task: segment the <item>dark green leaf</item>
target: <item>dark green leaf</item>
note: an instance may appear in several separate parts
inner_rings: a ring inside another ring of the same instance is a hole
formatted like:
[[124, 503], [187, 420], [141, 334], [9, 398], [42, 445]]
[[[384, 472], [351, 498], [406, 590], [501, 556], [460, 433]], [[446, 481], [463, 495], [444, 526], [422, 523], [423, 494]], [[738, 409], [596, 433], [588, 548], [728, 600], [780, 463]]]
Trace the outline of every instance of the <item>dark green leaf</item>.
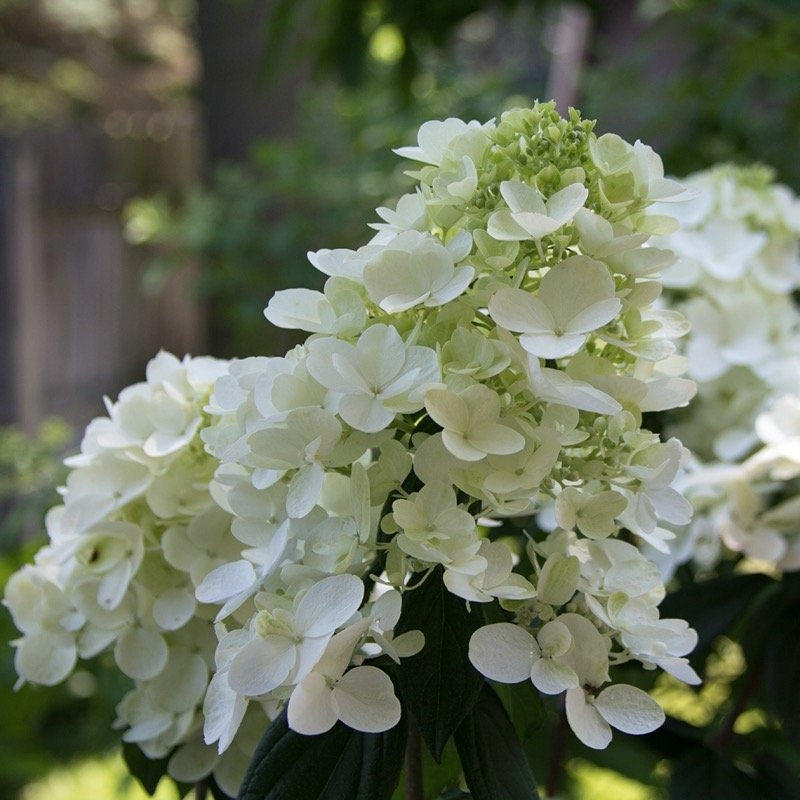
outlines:
[[434, 757], [438, 762], [449, 738], [474, 705], [485, 681], [468, 660], [468, 645], [472, 633], [484, 623], [482, 612], [474, 606], [468, 612], [465, 601], [452, 595], [443, 585], [441, 569], [437, 568], [422, 585], [404, 594], [402, 615], [396, 628], [397, 634], [418, 628], [425, 635], [425, 647], [415, 656], [403, 659], [397, 673], [400, 691], [406, 707], [416, 719], [422, 736]]
[[669, 800], [764, 800], [772, 795], [767, 794], [763, 785], [753, 776], [743, 771], [730, 760], [721, 754], [706, 748], [698, 747], [677, 760], [673, 767], [669, 791]]
[[529, 680], [514, 684], [495, 684], [494, 688], [506, 711], [523, 746], [535, 740], [545, 722], [545, 711], [541, 696]]
[[136, 779], [151, 797], [155, 792], [162, 777], [167, 774], [167, 768], [168, 758], [154, 760], [148, 759], [136, 744], [125, 742], [122, 747], [123, 758], [128, 770]]
[[756, 574], [747, 574], [721, 577], [688, 585], [667, 596], [660, 606], [661, 616], [665, 618], [675, 617], [685, 619], [698, 631], [699, 640], [694, 654], [702, 654], [717, 636], [723, 633], [727, 633], [733, 624], [742, 617], [749, 604], [767, 587], [775, 585], [774, 581], [764, 575]]
[[795, 605], [784, 608], [781, 614], [777, 615], [776, 624], [764, 645], [763, 658], [763, 669], [762, 696], [770, 712], [780, 720], [784, 731], [793, 741], [796, 746], [800, 746], [800, 693], [797, 688], [800, 684], [800, 610]]
[[[434, 800], [440, 798], [442, 792], [448, 791], [453, 787], [457, 786], [461, 773], [461, 766], [454, 743], [450, 740], [444, 750], [440, 762], [436, 762], [427, 747], [422, 742], [421, 751], [424, 794], [426, 800]], [[404, 776], [402, 773], [399, 783], [392, 796], [392, 800], [405, 800]]]
[[257, 748], [239, 792], [238, 800], [387, 800], [391, 795], [402, 767], [406, 736], [406, 727], [403, 720], [390, 731], [375, 734], [359, 732], [339, 723], [326, 733], [315, 736], [305, 736], [289, 729], [285, 711], [271, 723]]
[[535, 780], [513, 726], [496, 694], [486, 684], [477, 702], [456, 731], [454, 737], [468, 786], [475, 800], [535, 800], [538, 796]]

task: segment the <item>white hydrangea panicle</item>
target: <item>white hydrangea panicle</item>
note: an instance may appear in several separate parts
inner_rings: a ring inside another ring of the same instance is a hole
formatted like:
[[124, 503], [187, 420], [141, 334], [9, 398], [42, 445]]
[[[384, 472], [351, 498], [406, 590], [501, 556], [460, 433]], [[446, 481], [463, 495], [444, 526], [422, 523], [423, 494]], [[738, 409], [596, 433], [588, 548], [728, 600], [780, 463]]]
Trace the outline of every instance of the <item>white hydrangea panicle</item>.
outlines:
[[658, 557], [665, 576], [682, 561], [691, 560], [708, 570], [721, 558], [745, 556], [753, 568], [796, 569], [796, 536], [779, 511], [772, 517], [770, 508], [779, 482], [784, 503], [796, 493], [792, 404], [800, 393], [800, 314], [790, 294], [800, 286], [800, 201], [763, 166], [720, 165], [687, 178], [697, 195], [684, 208], [674, 207], [684, 226], [678, 231], [656, 240], [677, 252], [678, 262], [664, 273], [667, 300], [686, 315], [693, 327], [683, 346], [690, 374], [698, 381], [698, 395], [689, 414], [676, 415], [668, 429], [692, 448], [696, 458], [687, 464], [680, 480], [695, 509], [694, 522], [670, 523], [682, 542], [671, 559]]
[[[17, 643], [16, 666], [21, 679], [50, 686], [67, 678], [80, 658], [90, 658], [110, 649], [119, 670], [135, 685], [119, 705], [116, 727], [124, 729], [123, 740], [137, 743], [149, 758], [162, 758], [191, 739], [199, 721], [214, 654], [213, 612], [201, 611], [194, 593], [207, 574], [242, 551], [231, 533], [231, 516], [217, 507], [208, 488], [218, 462], [204, 451], [200, 435], [209, 422], [204, 412], [215, 380], [227, 372], [229, 363], [208, 358], [178, 358], [162, 352], [147, 367], [147, 381], [122, 391], [116, 402], [106, 401], [109, 415], [90, 422], [78, 455], [67, 460], [73, 469], [62, 492], [63, 504], [47, 513], [47, 527], [51, 542], [37, 557], [38, 565], [24, 569], [8, 582], [5, 600], [24, 636]], [[217, 401], [230, 405], [230, 392], [220, 387]]]
[[[478, 629], [468, 648], [473, 665], [490, 680], [529, 681], [545, 695], [566, 695], [568, 720], [580, 739], [594, 748], [608, 744], [611, 728], [643, 734], [664, 720], [658, 706], [635, 688], [610, 682], [612, 667], [633, 659], [691, 682], [696, 678], [685, 658], [696, 639], [686, 624], [657, 614], [664, 590], [656, 565], [619, 536], [623, 530], [668, 551], [672, 526], [688, 525], [690, 508], [675, 487], [684, 452], [676, 438], [665, 443], [642, 426], [642, 413], [684, 405], [694, 392], [673, 342], [688, 330], [682, 315], [654, 307], [673, 256], [652, 237], [674, 231], [674, 219], [649, 208], [654, 201], [680, 199], [682, 186], [664, 177], [660, 160], [648, 146], [607, 135], [598, 138], [574, 110], [563, 120], [548, 103], [483, 124], [452, 119], [423, 124], [416, 146], [396, 151], [420, 162], [414, 190], [379, 211], [373, 240], [355, 250], [318, 250], [307, 257], [327, 278], [323, 292], [295, 288], [275, 293], [264, 313], [278, 327], [304, 330], [310, 337], [281, 358], [256, 357], [224, 362], [159, 355], [148, 370], [147, 381], [123, 392], [107, 417], [90, 425], [64, 492], [64, 506], [50, 516], [52, 542], [37, 564], [12, 582], [6, 600], [23, 635], [16, 649], [21, 678], [48, 684], [66, 678], [77, 658], [109, 648], [135, 685], [118, 708], [118, 726], [152, 758], [167, 757], [174, 777], [193, 781], [213, 772], [219, 786], [235, 795], [259, 731], [284, 707], [292, 730], [314, 736], [341, 722], [365, 733], [389, 730], [402, 714], [387, 670], [424, 647], [422, 630], [397, 634], [410, 581], [437, 580], [462, 603], [499, 604], [506, 621]], [[550, 510], [553, 530], [522, 532], [505, 521]], [[46, 663], [45, 641], [57, 656]]]

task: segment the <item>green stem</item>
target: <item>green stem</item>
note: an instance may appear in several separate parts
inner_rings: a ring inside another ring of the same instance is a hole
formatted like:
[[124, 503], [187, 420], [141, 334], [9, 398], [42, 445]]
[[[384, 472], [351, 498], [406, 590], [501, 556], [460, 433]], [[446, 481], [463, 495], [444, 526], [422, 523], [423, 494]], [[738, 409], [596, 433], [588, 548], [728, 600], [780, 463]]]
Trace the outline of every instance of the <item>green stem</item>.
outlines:
[[195, 791], [194, 789], [195, 800], [206, 800], [208, 788], [208, 779], [204, 778], [199, 781], [195, 784]]

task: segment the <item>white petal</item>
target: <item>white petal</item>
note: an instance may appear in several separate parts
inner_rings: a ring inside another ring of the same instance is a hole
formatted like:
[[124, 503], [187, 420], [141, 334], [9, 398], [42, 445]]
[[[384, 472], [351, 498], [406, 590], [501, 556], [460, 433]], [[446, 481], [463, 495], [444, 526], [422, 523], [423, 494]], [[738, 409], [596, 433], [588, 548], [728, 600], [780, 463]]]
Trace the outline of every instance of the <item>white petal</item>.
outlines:
[[503, 455], [515, 453], [523, 449], [526, 439], [518, 432], [507, 426], [500, 424], [492, 424], [475, 429], [470, 433], [469, 442], [484, 453]]
[[660, 658], [658, 661], [658, 666], [685, 683], [692, 685], [699, 685], [703, 681], [691, 666], [686, 658], [671, 658]]
[[419, 630], [412, 630], [404, 633], [396, 637], [392, 640], [392, 644], [398, 657], [403, 658], [413, 656], [423, 649], [425, 642], [424, 634]]
[[323, 733], [333, 727], [338, 718], [337, 709], [332, 690], [328, 687], [325, 677], [319, 673], [312, 672], [296, 686], [289, 700], [287, 712], [289, 727], [296, 732], [307, 735], [314, 735]]
[[523, 348], [529, 353], [540, 358], [551, 359], [558, 359], [577, 353], [586, 341], [586, 334], [574, 333], [557, 334], [548, 332], [544, 333], [527, 334], [521, 335], [519, 341]]
[[241, 650], [232, 661], [228, 675], [229, 686], [239, 694], [250, 696], [265, 694], [283, 683], [294, 665], [297, 658], [296, 648], [288, 638], [281, 636], [268, 636], [263, 638], [257, 636]]
[[117, 664], [124, 674], [136, 680], [147, 680], [153, 678], [163, 670], [167, 662], [169, 652], [166, 642], [157, 631], [134, 627], [125, 631], [117, 641], [114, 651], [114, 656]]
[[515, 683], [529, 679], [534, 661], [539, 654], [539, 648], [532, 635], [520, 627], [510, 623], [495, 623], [481, 628], [474, 632], [469, 642], [469, 658], [475, 668], [489, 679], [505, 683]]
[[220, 753], [226, 750], [238, 729], [248, 705], [248, 701], [246, 697], [235, 692], [229, 685], [227, 670], [214, 675], [209, 685], [203, 705], [204, 729], [204, 738], [207, 745], [219, 740], [218, 748]]
[[580, 572], [580, 565], [577, 556], [564, 556], [560, 553], [553, 553], [547, 559], [541, 571], [537, 587], [537, 598], [543, 602], [556, 606], [563, 605], [569, 601], [577, 589]]
[[256, 575], [252, 563], [244, 560], [224, 564], [207, 574], [194, 593], [198, 601], [205, 603], [219, 603], [247, 589], [255, 583]]
[[325, 472], [322, 466], [316, 462], [304, 466], [296, 472], [290, 483], [286, 504], [286, 510], [289, 517], [294, 519], [304, 517], [314, 508], [321, 495]]
[[494, 239], [500, 241], [520, 241], [531, 238], [527, 230], [516, 222], [511, 212], [506, 209], [502, 209], [492, 213], [488, 220], [487, 229], [488, 234]]
[[166, 667], [148, 687], [148, 693], [156, 704], [162, 708], [178, 714], [192, 710], [202, 699], [207, 689], [209, 679], [207, 665], [200, 655], [181, 648], [171, 650]]
[[469, 409], [465, 400], [452, 392], [442, 389], [431, 389], [425, 393], [425, 406], [432, 419], [443, 428], [460, 433], [466, 431], [469, 424]]
[[376, 667], [361, 666], [347, 672], [335, 685], [333, 692], [341, 721], [350, 727], [363, 732], [379, 732], [389, 730], [399, 722], [401, 714], [401, 706], [395, 694], [391, 680], [386, 673]]
[[581, 687], [567, 690], [566, 697], [566, 715], [570, 726], [577, 737], [582, 743], [594, 749], [605, 749], [611, 741], [612, 733], [608, 724], [600, 715], [593, 705], [586, 703], [584, 692]]
[[567, 322], [566, 332], [584, 333], [594, 331], [602, 327], [615, 318], [621, 309], [622, 305], [620, 300], [616, 298], [610, 298], [593, 304], [580, 311]]
[[665, 719], [664, 712], [658, 703], [645, 692], [635, 687], [623, 684], [614, 684], [603, 690], [594, 700], [594, 705], [605, 720], [620, 731], [631, 734], [645, 734], [653, 731], [662, 725]]
[[496, 323], [502, 327], [515, 332], [530, 333], [552, 333], [555, 327], [553, 316], [547, 305], [539, 298], [520, 289], [501, 289], [490, 298], [489, 305], [489, 313]]
[[175, 587], [161, 594], [154, 604], [153, 609], [153, 616], [156, 623], [164, 630], [177, 630], [187, 623], [194, 614], [196, 607], [196, 601], [194, 596], [191, 592], [184, 588]]
[[15, 654], [15, 667], [18, 674], [23, 678], [37, 684], [48, 686], [56, 685], [69, 675], [76, 664], [77, 656], [74, 636], [46, 631], [42, 631], [24, 637]]
[[543, 655], [549, 657], [559, 656], [565, 654], [572, 645], [573, 641], [572, 636], [566, 625], [556, 619], [545, 624], [538, 633], [536, 638], [542, 650]]
[[588, 190], [582, 183], [573, 183], [560, 190], [550, 197], [546, 202], [547, 214], [556, 221], [565, 222], [574, 217], [577, 212], [584, 204], [588, 196]]
[[314, 585], [307, 591], [298, 605], [295, 615], [295, 626], [297, 631], [308, 637], [318, 637], [331, 633], [338, 627], [342, 625], [358, 610], [364, 595], [364, 585], [355, 575], [338, 575], [325, 578]]
[[395, 416], [395, 412], [387, 409], [377, 397], [365, 394], [344, 396], [339, 409], [339, 414], [344, 421], [357, 430], [367, 433], [375, 433], [384, 429], [391, 423]]
[[578, 687], [579, 683], [577, 675], [570, 667], [555, 662], [547, 658], [540, 658], [534, 664], [531, 671], [530, 678], [533, 684], [537, 689], [545, 694], [556, 695], [566, 690]]
[[327, 303], [325, 296], [320, 292], [302, 288], [276, 291], [264, 311], [266, 318], [275, 326], [288, 329], [298, 329], [310, 332], [317, 332], [321, 330], [320, 308], [321, 304]]
[[544, 214], [546, 210], [545, 203], [538, 191], [527, 184], [520, 181], [502, 181], [500, 185], [500, 193], [512, 212], [528, 211]]

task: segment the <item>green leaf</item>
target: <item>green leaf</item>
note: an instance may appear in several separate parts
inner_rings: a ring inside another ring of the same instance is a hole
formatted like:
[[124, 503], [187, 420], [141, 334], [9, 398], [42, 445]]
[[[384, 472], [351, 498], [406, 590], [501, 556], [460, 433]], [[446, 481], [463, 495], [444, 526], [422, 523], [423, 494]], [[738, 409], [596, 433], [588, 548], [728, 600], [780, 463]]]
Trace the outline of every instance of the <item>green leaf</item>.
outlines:
[[161, 779], [167, 772], [168, 757], [157, 760], [152, 760], [146, 757], [137, 744], [125, 742], [122, 747], [123, 758], [128, 770], [136, 779], [150, 796], [154, 795]]
[[494, 689], [505, 709], [524, 748], [529, 742], [533, 742], [541, 731], [546, 719], [546, 715], [541, 696], [529, 680], [514, 684], [493, 684]]
[[259, 744], [240, 788], [238, 800], [388, 800], [397, 782], [403, 760], [406, 737], [406, 727], [403, 720], [394, 728], [384, 733], [362, 733], [339, 723], [326, 733], [314, 736], [305, 736], [289, 729], [285, 710], [272, 723]]
[[669, 790], [669, 800], [763, 800], [771, 795], [765, 793], [765, 787], [755, 778], [739, 769], [734, 763], [723, 755], [707, 748], [698, 747], [677, 760], [673, 767]]
[[[436, 762], [425, 744], [421, 745], [422, 770], [425, 800], [436, 800], [441, 797], [442, 792], [449, 791], [458, 784], [461, 773], [461, 766], [454, 743], [451, 739], [445, 747], [440, 762]], [[401, 772], [401, 778], [391, 800], [405, 800], [404, 774]]]
[[405, 707], [413, 714], [425, 742], [436, 760], [440, 761], [446, 743], [475, 704], [485, 682], [483, 677], [471, 664], [468, 657], [468, 645], [472, 633], [484, 624], [482, 612], [474, 607], [468, 612], [465, 601], [451, 594], [442, 583], [442, 571], [438, 567], [422, 584], [404, 594], [402, 615], [396, 628], [397, 634], [418, 628], [425, 635], [425, 646], [419, 654], [403, 659], [397, 673], [399, 687]]
[[478, 701], [455, 732], [455, 740], [469, 790], [475, 800], [535, 800], [538, 796], [535, 780], [513, 726], [496, 694], [489, 686], [485, 685]]
[[764, 644], [763, 659], [763, 679], [761, 683], [762, 695], [770, 712], [781, 721], [783, 731], [793, 742], [796, 747], [800, 746], [800, 693], [797, 688], [800, 683], [800, 610], [796, 602], [785, 607], [780, 614], [776, 615], [773, 629]]

